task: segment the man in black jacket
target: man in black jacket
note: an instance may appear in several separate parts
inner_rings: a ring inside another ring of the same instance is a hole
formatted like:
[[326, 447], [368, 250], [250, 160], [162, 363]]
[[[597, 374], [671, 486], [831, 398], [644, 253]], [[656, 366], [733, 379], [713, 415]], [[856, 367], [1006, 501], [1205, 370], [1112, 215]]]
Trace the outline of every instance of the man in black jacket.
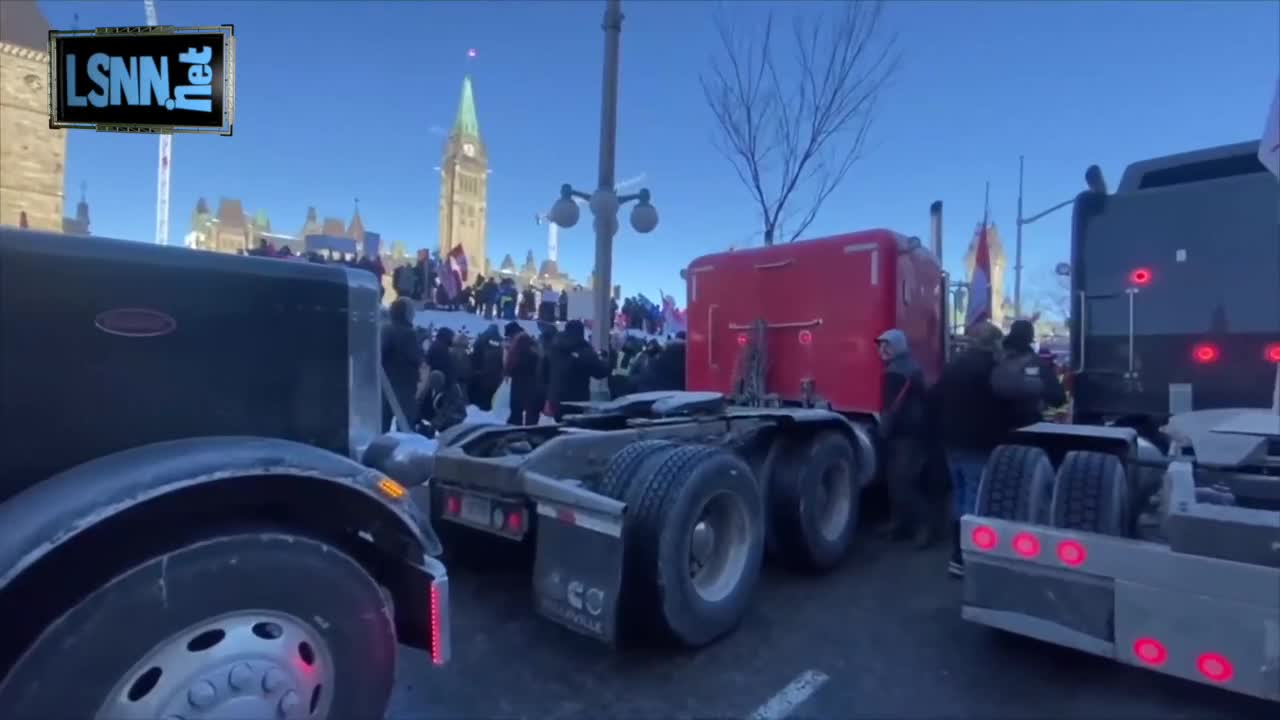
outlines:
[[882, 390], [883, 409], [878, 429], [886, 457], [886, 478], [890, 494], [892, 519], [887, 534], [894, 540], [914, 539], [916, 547], [922, 548], [932, 544], [935, 536], [933, 518], [924, 489], [924, 471], [927, 458], [925, 394], [926, 389], [922, 371], [911, 357], [906, 336], [901, 330], [892, 329], [880, 335], [876, 341], [880, 356], [885, 363]]
[[1021, 427], [1042, 421], [1045, 408], [1058, 407], [1066, 403], [1066, 394], [1052, 364], [1052, 358], [1046, 359], [1037, 354], [1034, 348], [1034, 326], [1029, 320], [1018, 320], [1011, 324], [1010, 332], [1003, 342], [1003, 354], [998, 370], [993, 372], [993, 388], [997, 395], [1004, 399], [1009, 413], [1009, 425], [1014, 428]]
[[953, 530], [953, 552], [949, 570], [954, 575], [963, 576], [963, 559], [961, 555], [959, 517], [974, 511], [978, 486], [990, 452], [1004, 439], [1010, 429], [1007, 403], [994, 393], [991, 382], [992, 374], [1000, 358], [1002, 333], [999, 328], [987, 321], [971, 326], [966, 333], [967, 348], [958, 353], [946, 366], [930, 397], [946, 453], [948, 468], [952, 483], [953, 517], [956, 521]]
[[549, 353], [549, 384], [547, 390], [547, 406], [557, 423], [563, 418], [564, 413], [561, 403], [566, 402], [581, 402], [590, 400], [590, 380], [607, 378], [610, 373], [609, 364], [597, 354], [585, 337], [585, 328], [580, 320], [570, 320], [552, 342]]
[[[409, 298], [399, 298], [390, 306], [388, 323], [381, 328], [381, 362], [392, 392], [409, 426], [398, 429], [402, 432], [410, 432], [417, 422], [419, 409], [417, 399], [422, 380], [422, 373], [425, 357], [413, 322], [414, 310], [412, 302]], [[383, 429], [389, 427], [393, 413], [390, 398], [383, 397]]]

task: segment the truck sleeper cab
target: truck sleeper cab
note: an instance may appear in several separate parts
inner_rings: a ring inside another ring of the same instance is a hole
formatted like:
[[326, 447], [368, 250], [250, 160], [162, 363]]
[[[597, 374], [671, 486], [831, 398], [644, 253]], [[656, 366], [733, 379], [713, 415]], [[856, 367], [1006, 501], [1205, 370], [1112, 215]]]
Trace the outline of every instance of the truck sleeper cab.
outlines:
[[1151, 437], [1168, 416], [1193, 410], [1232, 407], [1266, 407], [1270, 402], [1272, 362], [1280, 358], [1280, 209], [1276, 182], [1257, 159], [1257, 141], [1205, 149], [1130, 164], [1113, 195], [1100, 189], [1083, 192], [1075, 201], [1072, 237], [1071, 365], [1074, 375], [1074, 419], [1083, 423], [1120, 421], [1143, 429]]
[[687, 383], [688, 389], [732, 394], [743, 350], [752, 342], [755, 323], [763, 321], [767, 367], [766, 390], [782, 404], [826, 407], [862, 421], [872, 421], [882, 409], [881, 366], [874, 339], [890, 327], [903, 330], [930, 383], [939, 376], [943, 359], [942, 275], [937, 257], [916, 240], [888, 230], [870, 230], [829, 237], [703, 256], [691, 262], [687, 271], [688, 313]]

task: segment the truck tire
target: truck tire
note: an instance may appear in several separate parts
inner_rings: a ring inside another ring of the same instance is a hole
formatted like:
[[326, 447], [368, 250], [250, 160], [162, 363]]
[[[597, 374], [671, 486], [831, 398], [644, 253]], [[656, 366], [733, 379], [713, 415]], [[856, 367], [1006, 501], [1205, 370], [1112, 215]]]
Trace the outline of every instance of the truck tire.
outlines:
[[800, 569], [822, 572], [830, 570], [840, 563], [847, 554], [855, 535], [859, 510], [860, 490], [854, 450], [847, 438], [836, 430], [820, 433], [809, 441], [799, 442], [787, 448], [780, 461], [781, 469], [773, 474], [770, 489], [770, 514], [781, 558], [785, 563]]
[[598, 487], [598, 492], [613, 499], [625, 502], [629, 489], [634, 483], [644, 462], [662, 449], [677, 447], [677, 443], [661, 440], [648, 440], [631, 443], [611, 458]]
[[1124, 466], [1115, 455], [1090, 451], [1073, 451], [1067, 453], [1058, 471], [1050, 510], [1052, 527], [1091, 532], [1118, 537], [1130, 536], [1129, 487]]
[[295, 718], [339, 720], [383, 717], [393, 685], [397, 648], [389, 604], [380, 587], [354, 560], [333, 547], [308, 538], [284, 534], [254, 533], [211, 538], [150, 559], [115, 578], [54, 621], [22, 656], [0, 689], [0, 705], [6, 720], [47, 720], [51, 718], [130, 720], [177, 717]]
[[999, 445], [992, 451], [982, 475], [976, 498], [976, 514], [985, 517], [1027, 523], [1048, 524], [1049, 510], [1054, 488], [1054, 471], [1047, 454], [1041, 448], [1025, 445]]
[[745, 615], [760, 578], [764, 542], [763, 501], [749, 466], [737, 456], [720, 448], [696, 445], [661, 447], [644, 462], [645, 477], [638, 477], [628, 493], [627, 562], [624, 597], [630, 598], [623, 612], [630, 615], [637, 630], [654, 630], [689, 648], [704, 646], [733, 630]]

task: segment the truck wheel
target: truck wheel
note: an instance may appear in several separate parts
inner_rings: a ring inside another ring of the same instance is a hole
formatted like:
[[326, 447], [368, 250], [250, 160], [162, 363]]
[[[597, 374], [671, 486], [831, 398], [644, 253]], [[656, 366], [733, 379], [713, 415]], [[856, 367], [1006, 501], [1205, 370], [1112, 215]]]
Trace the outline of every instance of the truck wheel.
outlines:
[[780, 468], [773, 476], [770, 488], [770, 511], [781, 558], [790, 565], [811, 571], [827, 571], [839, 564], [847, 554], [856, 530], [860, 496], [854, 449], [840, 432], [822, 432], [811, 441], [798, 443], [788, 449], [780, 460]]
[[1051, 506], [1051, 524], [1056, 527], [1122, 537], [1127, 537], [1130, 523], [1128, 484], [1124, 467], [1118, 458], [1111, 454], [1088, 451], [1073, 451], [1067, 453], [1058, 471]]
[[734, 629], [747, 611], [760, 577], [764, 546], [763, 503], [755, 480], [748, 465], [735, 455], [720, 448], [696, 445], [661, 448], [643, 464], [653, 471], [633, 484], [629, 493], [627, 594], [633, 597], [627, 608], [646, 626], [656, 629], [688, 647], [704, 646]]
[[54, 621], [21, 658], [0, 689], [0, 706], [9, 720], [72, 718], [107, 720], [153, 720], [159, 718], [233, 717], [248, 720], [381, 718], [385, 712], [395, 673], [396, 643], [389, 605], [377, 583], [352, 559], [332, 547], [307, 538], [280, 534], [239, 534], [210, 539], [152, 559], [120, 575]]
[[629, 489], [635, 481], [644, 462], [660, 450], [678, 446], [674, 442], [659, 440], [632, 442], [611, 458], [598, 488], [599, 493], [616, 500], [625, 501]]
[[1038, 447], [1022, 445], [1002, 445], [995, 448], [989, 458], [980, 481], [976, 499], [976, 515], [1018, 522], [1047, 524], [1049, 520], [1049, 509], [1055, 483], [1053, 467], [1046, 453]]

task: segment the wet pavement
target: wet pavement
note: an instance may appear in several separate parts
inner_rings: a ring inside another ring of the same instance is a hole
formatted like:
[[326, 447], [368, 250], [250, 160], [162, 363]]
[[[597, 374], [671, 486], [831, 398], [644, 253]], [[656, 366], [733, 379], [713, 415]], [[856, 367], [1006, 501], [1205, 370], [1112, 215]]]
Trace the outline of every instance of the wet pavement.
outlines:
[[1069, 718], [1254, 719], [1280, 717], [1277, 706], [971, 625], [958, 618], [960, 583], [945, 576], [946, 552], [943, 548], [920, 552], [866, 538], [846, 564], [827, 577], [799, 576], [780, 569], [768, 568], [752, 611], [739, 631], [700, 652], [617, 652], [576, 636], [533, 614], [529, 587], [531, 560], [484, 541], [467, 558], [453, 558], [454, 662], [444, 671], [433, 671], [423, 654], [404, 650], [390, 720], [478, 717], [495, 718], [776, 718], [789, 709], [793, 718]]

